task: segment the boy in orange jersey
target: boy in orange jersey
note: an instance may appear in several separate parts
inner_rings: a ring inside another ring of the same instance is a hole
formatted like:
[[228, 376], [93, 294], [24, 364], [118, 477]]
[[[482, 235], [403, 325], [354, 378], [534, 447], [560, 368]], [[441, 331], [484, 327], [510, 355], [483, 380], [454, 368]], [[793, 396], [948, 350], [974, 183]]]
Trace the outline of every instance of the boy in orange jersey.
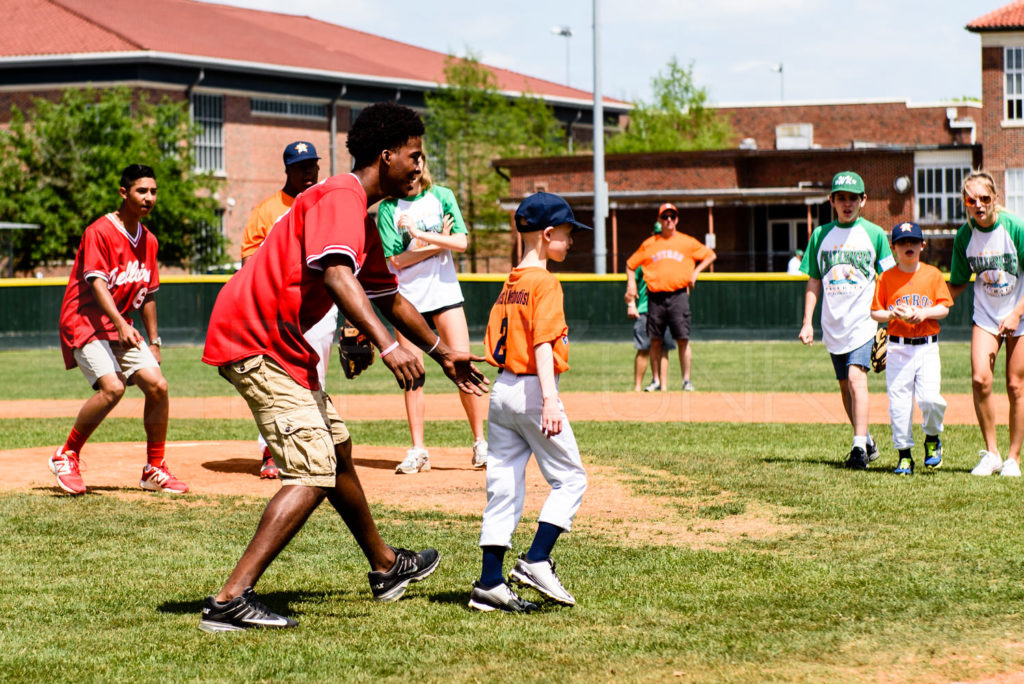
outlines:
[[884, 272], [877, 279], [871, 311], [871, 319], [888, 324], [889, 341], [886, 356], [886, 378], [893, 443], [899, 454], [896, 475], [913, 475], [914, 464], [910, 449], [914, 446], [912, 432], [914, 399], [922, 411], [925, 437], [925, 466], [934, 469], [942, 466], [942, 446], [939, 436], [943, 429], [943, 420], [946, 403], [940, 393], [941, 369], [937, 338], [940, 327], [938, 320], [945, 318], [953, 301], [942, 274], [933, 266], [920, 263], [920, 255], [924, 245], [923, 233], [916, 223], [907, 222], [897, 225], [892, 232], [893, 252], [898, 260], [897, 267]]
[[[689, 292], [696, 284], [699, 273], [712, 264], [717, 257], [714, 251], [690, 236], [678, 231], [679, 214], [674, 204], [666, 203], [659, 207], [658, 219], [662, 229], [660, 233], [648, 237], [628, 259], [626, 265], [627, 289], [625, 299], [628, 305], [636, 301], [638, 292], [634, 273], [641, 268], [648, 290], [647, 336], [650, 341], [650, 363], [657, 367], [662, 356], [662, 339], [667, 329], [677, 344], [684, 391], [694, 391], [690, 376], [692, 352], [688, 344], [691, 327]], [[667, 391], [667, 382], [661, 382], [661, 390]]]
[[491, 393], [488, 420], [487, 503], [483, 516], [480, 543], [483, 556], [480, 580], [475, 582], [468, 606], [481, 611], [524, 612], [537, 606], [518, 597], [503, 577], [503, 559], [522, 513], [525, 494], [525, 469], [532, 452], [551, 490], [539, 516], [537, 531], [529, 550], [518, 558], [508, 580], [534, 589], [547, 598], [568, 607], [576, 602], [559, 581], [550, 553], [561, 532], [569, 530], [586, 488], [586, 477], [577, 445], [558, 395], [558, 375], [568, 370], [568, 330], [563, 309], [563, 294], [558, 278], [547, 270], [547, 260], [563, 262], [572, 243], [571, 232], [576, 229], [592, 230], [576, 221], [568, 204], [556, 195], [541, 192], [524, 199], [514, 217], [526, 251], [520, 264], [511, 272], [490, 314], [485, 339], [487, 361], [501, 369]]

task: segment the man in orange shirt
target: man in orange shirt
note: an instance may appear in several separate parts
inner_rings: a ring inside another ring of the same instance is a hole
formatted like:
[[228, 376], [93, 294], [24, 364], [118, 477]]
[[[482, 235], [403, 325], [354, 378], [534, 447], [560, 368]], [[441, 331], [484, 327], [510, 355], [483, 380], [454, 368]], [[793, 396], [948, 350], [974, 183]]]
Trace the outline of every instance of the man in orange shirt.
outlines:
[[[641, 267], [648, 290], [648, 306], [647, 333], [651, 342], [650, 353], [650, 364], [659, 364], [662, 354], [662, 339], [667, 328], [677, 343], [684, 391], [694, 390], [690, 380], [691, 352], [689, 347], [690, 321], [689, 291], [697, 282], [698, 274], [712, 264], [716, 258], [714, 251], [692, 237], [677, 231], [679, 216], [677, 208], [671, 203], [661, 204], [658, 215], [662, 231], [646, 239], [627, 261], [626, 275], [627, 287], [625, 298], [627, 304], [634, 303], [638, 295], [634, 272]], [[667, 383], [662, 383], [661, 391], [667, 391]]]

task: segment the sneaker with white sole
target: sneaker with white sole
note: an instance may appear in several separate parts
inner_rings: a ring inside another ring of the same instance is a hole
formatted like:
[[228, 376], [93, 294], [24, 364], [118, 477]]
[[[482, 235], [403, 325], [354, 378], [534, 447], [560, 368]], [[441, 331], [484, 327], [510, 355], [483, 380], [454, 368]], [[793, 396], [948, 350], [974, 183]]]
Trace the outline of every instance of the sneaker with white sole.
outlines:
[[242, 630], [256, 628], [292, 628], [298, 626], [298, 621], [274, 613], [258, 600], [252, 587], [248, 587], [238, 596], [225, 603], [218, 603], [213, 596], [208, 597], [202, 610], [199, 630], [212, 633]]
[[522, 599], [516, 594], [508, 584], [504, 582], [489, 589], [482, 588], [478, 582], [474, 582], [472, 592], [468, 603], [469, 607], [482, 612], [490, 612], [496, 610], [513, 613], [533, 611], [537, 608], [536, 604]]
[[262, 464], [261, 462], [260, 477], [262, 479], [278, 479], [279, 475], [279, 469], [273, 459], [268, 447], [263, 447], [261, 454]]
[[879, 455], [879, 451], [875, 442], [868, 442], [866, 449], [866, 454], [867, 462], [869, 463], [873, 462], [878, 459]]
[[142, 474], [140, 481], [140, 487], [145, 490], [177, 494], [187, 493], [190, 490], [187, 484], [179, 480], [170, 472], [165, 463], [158, 466], [145, 465]]
[[1004, 462], [998, 474], [1003, 477], [1021, 477], [1021, 471], [1019, 463], [1012, 459], [1008, 458]]
[[410, 550], [398, 548], [394, 549], [395, 555], [395, 561], [391, 568], [384, 572], [378, 571], [372, 571], [367, 574], [374, 600], [388, 602], [396, 601], [401, 598], [410, 583], [417, 582], [429, 576], [438, 566], [440, 559], [439, 553], [434, 549], [426, 549], [417, 553]]
[[472, 466], [477, 469], [486, 468], [487, 463], [488, 447], [486, 440], [481, 439], [474, 442], [473, 449]]
[[63, 490], [72, 494], [79, 495], [86, 492], [86, 487], [80, 473], [80, 460], [77, 453], [69, 450], [65, 451], [64, 446], [60, 446], [49, 460], [49, 468], [56, 477], [58, 486]]
[[659, 391], [661, 388], [660, 382], [658, 380], [654, 380], [644, 388], [643, 392], [650, 392]]
[[568, 606], [574, 606], [576, 602], [575, 598], [566, 590], [559, 580], [555, 571], [555, 562], [550, 558], [540, 561], [530, 563], [524, 555], [519, 557], [515, 565], [509, 574], [509, 580], [521, 585], [531, 587], [552, 601]]
[[979, 462], [971, 472], [972, 475], [979, 476], [989, 476], [1000, 471], [1003, 463], [999, 454], [983, 450], [979, 451], [980, 458]]
[[414, 447], [407, 450], [406, 458], [396, 467], [396, 474], [411, 474], [430, 471], [429, 452], [423, 448]]
[[694, 391], [694, 386], [690, 380], [684, 380], [682, 384], [682, 391]]

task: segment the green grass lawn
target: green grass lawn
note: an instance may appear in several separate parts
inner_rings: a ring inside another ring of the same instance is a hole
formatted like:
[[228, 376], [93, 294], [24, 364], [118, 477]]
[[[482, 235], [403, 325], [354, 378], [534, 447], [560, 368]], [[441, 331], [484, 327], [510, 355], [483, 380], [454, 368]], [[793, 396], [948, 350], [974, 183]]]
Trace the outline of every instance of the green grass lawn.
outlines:
[[[301, 621], [296, 631], [208, 635], [196, 629], [202, 598], [217, 589], [249, 540], [264, 503], [256, 499], [191, 495], [178, 499], [20, 493], [0, 496], [5, 541], [0, 560], [0, 679], [6, 681], [523, 681], [958, 681], [1024, 669], [1021, 572], [1024, 538], [1009, 532], [1020, 497], [1021, 482], [968, 477], [976, 428], [953, 426], [945, 435], [952, 452], [945, 469], [904, 479], [890, 474], [891, 462], [858, 474], [836, 467], [849, 439], [845, 426], [690, 424], [645, 425], [643, 440], [629, 423], [576, 423], [586, 463], [622, 469], [635, 493], [655, 496], [684, 514], [684, 526], [724, 525], [747, 510], [770, 510], [788, 531], [763, 541], [737, 533], [716, 549], [653, 545], [634, 539], [630, 520], [622, 520], [620, 533], [599, 533], [582, 523], [555, 548], [561, 577], [580, 602], [575, 609], [551, 608], [530, 616], [474, 614], [463, 607], [478, 569], [478, 517], [379, 509], [374, 512], [388, 541], [410, 547], [437, 546], [443, 555], [441, 568], [396, 604], [380, 605], [370, 601], [365, 562], [340, 519], [324, 506], [265, 575], [258, 588], [268, 605]], [[249, 438], [244, 422], [180, 421], [208, 439]], [[353, 423], [353, 433], [360, 441], [395, 444], [402, 422]], [[431, 425], [431, 443], [456, 446], [462, 424]], [[528, 514], [514, 540], [514, 554], [524, 550], [535, 522]]]
[[[742, 392], [835, 392], [836, 384], [829, 356], [820, 342], [809, 348], [795, 342], [698, 342], [693, 342], [693, 363], [692, 380], [699, 391]], [[64, 371], [59, 350], [0, 351], [0, 399], [86, 398], [92, 393], [78, 370]], [[633, 385], [633, 361], [635, 353], [631, 343], [578, 343], [572, 345], [570, 356], [571, 369], [561, 380], [561, 391], [606, 392], [630, 391]], [[164, 350], [163, 368], [172, 396], [207, 396], [232, 395], [234, 391], [215, 369], [201, 362], [201, 347], [171, 347]], [[344, 378], [336, 361], [332, 360], [327, 389], [332, 393], [359, 394], [391, 393], [399, 391], [393, 377], [379, 360], [359, 378], [350, 381]], [[940, 344], [943, 367], [943, 391], [949, 393], [970, 393], [969, 343], [950, 342]], [[428, 360], [426, 391], [432, 393], [454, 391], [433, 362]], [[673, 351], [669, 369], [669, 388], [679, 389], [680, 381], [678, 358]], [[872, 374], [870, 384], [872, 391], [884, 393], [884, 377]], [[997, 385], [1003, 381], [1002, 355], [997, 364]], [[493, 380], [496, 370], [484, 363], [480, 365]], [[477, 345], [474, 352], [482, 354], [482, 346]]]

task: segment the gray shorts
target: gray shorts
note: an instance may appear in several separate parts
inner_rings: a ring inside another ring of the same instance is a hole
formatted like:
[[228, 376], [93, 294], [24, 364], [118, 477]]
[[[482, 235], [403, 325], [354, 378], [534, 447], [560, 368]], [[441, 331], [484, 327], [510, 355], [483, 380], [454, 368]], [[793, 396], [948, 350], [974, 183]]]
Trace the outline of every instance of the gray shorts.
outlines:
[[119, 343], [106, 340], [93, 340], [82, 347], [73, 350], [74, 359], [92, 388], [98, 390], [98, 380], [103, 376], [114, 373], [121, 374], [125, 379], [126, 384], [133, 384], [132, 376], [141, 369], [153, 367], [159, 368], [159, 364], [146, 344], [142, 343], [139, 347], [124, 349]]
[[[635, 349], [639, 351], [648, 351], [650, 348], [650, 339], [647, 334], [647, 314], [642, 312], [634, 322], [633, 329], [633, 340]], [[676, 342], [667, 328], [663, 338], [663, 350], [670, 351], [676, 349]]]

